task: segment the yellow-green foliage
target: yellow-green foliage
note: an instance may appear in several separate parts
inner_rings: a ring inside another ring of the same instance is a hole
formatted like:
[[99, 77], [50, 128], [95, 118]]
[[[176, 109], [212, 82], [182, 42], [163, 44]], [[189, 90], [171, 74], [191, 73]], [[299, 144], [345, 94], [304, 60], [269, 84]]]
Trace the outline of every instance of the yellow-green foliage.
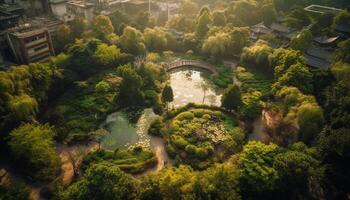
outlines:
[[237, 127], [235, 120], [219, 111], [215, 111], [206, 109], [201, 109], [193, 109], [180, 113], [171, 121], [168, 132], [170, 136], [170, 143], [168, 148], [170, 155], [178, 155], [182, 162], [185, 162], [196, 168], [205, 168], [212, 164], [214, 159], [223, 159], [214, 151], [218, 147], [222, 147], [222, 152], [219, 153], [228, 155], [240, 149], [244, 138], [244, 134], [242, 130]]
[[[13, 66], [5, 72], [0, 72], [0, 114], [3, 118], [9, 119], [17, 121], [23, 121], [31, 119], [36, 116], [39, 107], [39, 103], [43, 102], [47, 100], [47, 93], [50, 88], [52, 80], [52, 71], [48, 65], [44, 64], [31, 64], [29, 65]], [[1, 123], [7, 121], [5, 120], [0, 123], [2, 126], [3, 124]]]
[[35, 178], [38, 180], [52, 180], [59, 174], [60, 170], [60, 160], [54, 148], [54, 143], [53, 139], [54, 133], [52, 128], [47, 125], [42, 125], [24, 124], [19, 127], [13, 130], [10, 134], [11, 138], [8, 144], [14, 156], [15, 161], [18, 162], [18, 166], [23, 168], [24, 172], [31, 177]]
[[299, 128], [299, 136], [302, 140], [306, 142], [310, 142], [314, 137], [314, 136], [320, 132], [323, 124], [323, 113], [322, 109], [318, 104], [314, 96], [306, 95], [300, 92], [297, 88], [293, 87], [284, 87], [278, 92], [276, 96], [281, 99], [284, 103], [285, 107], [285, 116], [284, 120], [292, 124], [293, 124]]
[[90, 166], [98, 163], [107, 162], [114, 166], [118, 167], [122, 170], [126, 172], [133, 173], [138, 173], [143, 171], [150, 167], [154, 166], [157, 162], [157, 158], [153, 152], [149, 150], [143, 149], [140, 147], [134, 147], [133, 149], [125, 150], [118, 150], [114, 151], [101, 150], [91, 153], [84, 157], [82, 164], [82, 169], [85, 170]]

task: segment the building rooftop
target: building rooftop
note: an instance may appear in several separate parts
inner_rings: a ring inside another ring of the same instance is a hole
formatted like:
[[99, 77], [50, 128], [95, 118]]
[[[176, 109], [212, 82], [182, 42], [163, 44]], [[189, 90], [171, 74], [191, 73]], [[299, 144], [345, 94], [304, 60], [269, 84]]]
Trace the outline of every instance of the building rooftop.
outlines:
[[264, 25], [262, 21], [261, 23], [255, 25], [250, 28], [252, 32], [260, 34], [270, 34], [274, 31]]
[[72, 1], [68, 1], [67, 4], [73, 5], [78, 7], [85, 8], [89, 8], [94, 6], [94, 4], [92, 3], [80, 0], [74, 0]]
[[312, 5], [305, 7], [304, 10], [310, 12], [314, 13], [321, 14], [329, 13], [336, 14], [342, 11], [342, 10], [337, 8], [325, 6], [313, 4]]
[[318, 36], [320, 37], [315, 37], [313, 40], [318, 43], [321, 44], [330, 44], [337, 41], [339, 38], [339, 36], [332, 37], [322, 36]]
[[68, 0], [50, 0], [48, 1], [52, 4], [56, 4], [68, 2]]
[[347, 33], [350, 33], [350, 25], [337, 24], [335, 28], [336, 31]]
[[272, 30], [282, 33], [289, 33], [293, 30], [292, 29], [288, 27], [278, 23], [273, 23], [269, 26]]
[[6, 3], [2, 3], [4, 4], [0, 4], [0, 10], [14, 14], [22, 13], [22, 15], [24, 11], [23, 7], [16, 3], [10, 3], [12, 4]]
[[303, 56], [306, 62], [306, 64], [314, 68], [324, 68], [322, 69], [328, 68], [330, 67], [330, 63], [324, 60], [311, 56], [310, 55], [304, 54]]
[[44, 28], [45, 29], [49, 30], [50, 34], [51, 33], [55, 32], [58, 28], [59, 26], [63, 24], [63, 22], [54, 18], [50, 16], [44, 16], [40, 17], [28, 18], [22, 22], [17, 26], [13, 28], [8, 29], [9, 32], [15, 33], [15, 32], [19, 33], [32, 31]]
[[322, 59], [326, 61], [330, 61], [330, 59], [332, 55], [332, 51], [327, 50], [323, 48], [312, 47], [308, 49], [306, 53], [311, 56], [321, 59]]

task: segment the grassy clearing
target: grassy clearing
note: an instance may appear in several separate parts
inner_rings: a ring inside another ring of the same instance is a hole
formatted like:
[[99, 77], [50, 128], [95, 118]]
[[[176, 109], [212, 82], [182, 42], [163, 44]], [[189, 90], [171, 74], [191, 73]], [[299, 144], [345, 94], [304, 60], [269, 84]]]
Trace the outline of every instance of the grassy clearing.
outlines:
[[266, 72], [262, 72], [262, 71], [252, 67], [237, 67], [236, 71], [234, 72], [237, 77], [241, 82], [242, 83], [241, 88], [244, 93], [248, 92], [251, 88], [258, 91], [262, 93], [262, 98], [267, 97], [271, 95], [271, 86], [273, 82], [273, 76]]
[[113, 151], [101, 150], [91, 153], [84, 157], [82, 164], [82, 169], [83, 171], [89, 167], [90, 165], [102, 162], [106, 162], [112, 165], [118, 166], [122, 170], [129, 173], [133, 173], [133, 174], [142, 172], [153, 166], [157, 164], [157, 159], [154, 153], [149, 150], [142, 149], [141, 147], [137, 147], [127, 150], [117, 150]]

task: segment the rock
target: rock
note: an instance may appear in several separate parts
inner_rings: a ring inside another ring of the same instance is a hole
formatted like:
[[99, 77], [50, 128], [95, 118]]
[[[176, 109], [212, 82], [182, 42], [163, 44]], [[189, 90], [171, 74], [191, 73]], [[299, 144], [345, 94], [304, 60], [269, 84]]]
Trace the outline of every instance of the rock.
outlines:
[[10, 176], [6, 170], [4, 169], [0, 169], [0, 186], [8, 187], [11, 183]]

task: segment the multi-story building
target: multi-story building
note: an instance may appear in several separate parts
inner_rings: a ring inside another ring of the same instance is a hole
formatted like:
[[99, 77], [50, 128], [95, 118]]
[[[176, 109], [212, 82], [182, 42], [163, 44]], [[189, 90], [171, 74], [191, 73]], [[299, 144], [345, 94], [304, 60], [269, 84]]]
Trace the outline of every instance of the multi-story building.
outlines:
[[94, 16], [94, 4], [92, 3], [80, 0], [71, 0], [73, 1], [68, 1], [66, 5], [67, 13], [70, 15], [74, 17], [81, 17], [87, 20], [87, 21], [89, 24], [92, 20]]
[[19, 27], [21, 28], [16, 28], [8, 32], [7, 37], [10, 48], [17, 62], [17, 63], [21, 63], [28, 64], [34, 62], [47, 62], [50, 57], [54, 55], [54, 50], [52, 44], [51, 38], [48, 29], [43, 28], [39, 29], [35, 29], [28, 27]]

